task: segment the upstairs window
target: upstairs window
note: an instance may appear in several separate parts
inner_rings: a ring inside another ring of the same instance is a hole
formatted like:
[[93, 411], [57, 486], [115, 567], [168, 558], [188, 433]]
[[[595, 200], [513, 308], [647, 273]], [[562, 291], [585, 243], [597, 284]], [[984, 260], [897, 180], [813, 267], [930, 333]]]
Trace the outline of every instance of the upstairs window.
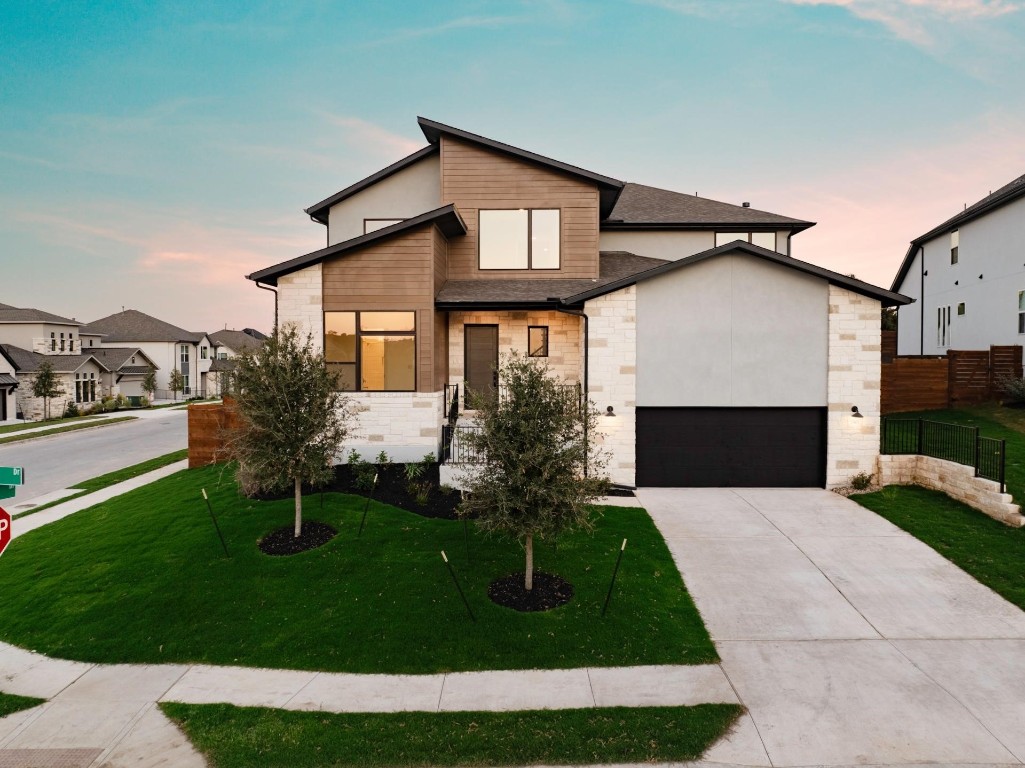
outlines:
[[415, 312], [410, 311], [325, 312], [325, 358], [331, 371], [337, 375], [337, 388], [346, 391], [414, 391], [416, 387], [416, 349]]
[[960, 302], [957, 306], [957, 316], [964, 316], [966, 313], [966, 306], [965, 302]]
[[1018, 294], [1018, 334], [1025, 334], [1025, 291], [1020, 291]]
[[950, 236], [950, 261], [951, 265], [958, 264], [959, 237], [959, 230], [954, 230]]
[[208, 359], [208, 350], [207, 346], [204, 345], [200, 347], [201, 359], [205, 360]]
[[560, 246], [561, 214], [559, 209], [515, 209], [511, 210], [479, 210], [479, 268], [483, 270], [517, 269], [552, 270], [560, 268], [561, 262]]
[[750, 243], [757, 246], [772, 251], [776, 251], [776, 233], [774, 232], [715, 232], [715, 246], [718, 247], [737, 240]]

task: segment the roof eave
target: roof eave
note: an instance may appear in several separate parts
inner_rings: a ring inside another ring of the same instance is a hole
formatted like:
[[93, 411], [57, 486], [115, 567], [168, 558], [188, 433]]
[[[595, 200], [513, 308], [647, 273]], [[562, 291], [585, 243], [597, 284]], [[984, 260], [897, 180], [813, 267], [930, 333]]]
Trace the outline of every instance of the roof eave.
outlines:
[[816, 222], [801, 221], [752, 223], [740, 222], [699, 222], [628, 222], [615, 220], [611, 221], [606, 220], [600, 223], [600, 230], [617, 231], [669, 230], [682, 231], [734, 231], [741, 228], [751, 231], [772, 231], [789, 230], [795, 234], [815, 226]]
[[484, 310], [554, 310], [565, 303], [560, 299], [545, 299], [547, 300], [525, 301], [477, 300], [469, 301], [453, 301], [435, 300], [435, 308], [439, 310], [458, 311], [463, 310], [467, 311]]

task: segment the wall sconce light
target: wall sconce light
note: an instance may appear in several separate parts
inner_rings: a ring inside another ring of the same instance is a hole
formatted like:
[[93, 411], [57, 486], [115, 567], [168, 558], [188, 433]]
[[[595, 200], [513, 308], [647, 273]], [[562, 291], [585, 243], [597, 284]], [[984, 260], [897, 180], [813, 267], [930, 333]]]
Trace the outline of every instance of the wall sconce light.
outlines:
[[616, 417], [613, 406], [609, 405], [606, 410], [605, 416], [608, 417]]
[[980, 280], [984, 278], [983, 274], [980, 274], [978, 277]]
[[856, 405], [852, 406], [851, 410], [853, 418], [864, 418]]
[[954, 284], [955, 286], [959, 285], [959, 281], [957, 279]]

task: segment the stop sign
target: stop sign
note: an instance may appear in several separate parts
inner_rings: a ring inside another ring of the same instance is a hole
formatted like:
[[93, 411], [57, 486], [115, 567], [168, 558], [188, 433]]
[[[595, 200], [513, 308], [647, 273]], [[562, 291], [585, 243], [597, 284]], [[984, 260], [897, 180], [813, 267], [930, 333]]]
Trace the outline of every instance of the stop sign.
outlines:
[[11, 514], [0, 507], [0, 553], [1, 555], [11, 539]]

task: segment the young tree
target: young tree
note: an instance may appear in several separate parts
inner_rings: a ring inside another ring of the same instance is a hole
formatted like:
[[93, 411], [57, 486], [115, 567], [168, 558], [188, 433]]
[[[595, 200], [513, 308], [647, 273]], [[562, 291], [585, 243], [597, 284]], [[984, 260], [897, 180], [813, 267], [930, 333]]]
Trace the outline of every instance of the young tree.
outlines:
[[505, 358], [498, 374], [503, 397], [473, 395], [479, 431], [468, 432], [465, 439], [480, 461], [464, 470], [464, 495], [459, 514], [474, 517], [485, 532], [503, 532], [522, 541], [525, 549], [524, 589], [533, 589], [533, 540], [554, 537], [565, 531], [590, 526], [587, 505], [606, 494], [610, 484], [603, 471], [606, 459], [593, 435], [588, 434], [588, 425], [595, 422], [597, 413], [590, 403], [580, 403], [550, 376], [547, 364], [514, 353]]
[[142, 391], [149, 393], [150, 398], [152, 399], [157, 388], [156, 374], [154, 369], [150, 368], [145, 375], [141, 384]]
[[238, 357], [234, 373], [234, 381], [238, 426], [228, 440], [229, 455], [239, 462], [238, 479], [244, 492], [282, 491], [292, 485], [295, 499], [295, 538], [302, 534], [302, 483], [320, 484], [333, 476], [332, 461], [350, 430], [355, 413], [350, 404], [336, 389], [335, 377], [328, 369], [322, 355], [312, 349], [312, 335], [301, 339], [295, 326], [289, 325], [277, 331], [256, 351], [246, 350]]
[[169, 376], [168, 388], [174, 393], [174, 399], [177, 400], [177, 394], [179, 391], [183, 391], [185, 384], [185, 379], [180, 370], [176, 367], [174, 367]]
[[44, 420], [49, 421], [49, 399], [63, 395], [64, 391], [59, 378], [55, 372], [52, 365], [49, 361], [44, 361], [39, 367], [32, 385], [33, 396], [44, 399]]

